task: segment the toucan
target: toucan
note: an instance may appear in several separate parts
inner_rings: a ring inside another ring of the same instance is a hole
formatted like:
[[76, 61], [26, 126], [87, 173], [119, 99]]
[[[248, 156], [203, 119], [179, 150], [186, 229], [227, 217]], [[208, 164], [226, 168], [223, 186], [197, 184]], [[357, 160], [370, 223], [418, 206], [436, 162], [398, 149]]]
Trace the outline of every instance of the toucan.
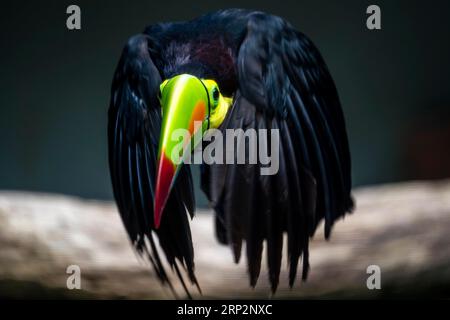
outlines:
[[[215, 213], [215, 232], [219, 242], [230, 246], [236, 264], [240, 261], [241, 251], [245, 250], [250, 285], [254, 287], [259, 276], [264, 250], [272, 292], [276, 291], [279, 281], [283, 248], [286, 248], [289, 271], [288, 280], [291, 288], [296, 278], [299, 260], [302, 264], [302, 280], [307, 278], [309, 267], [309, 242], [320, 222], [324, 219], [324, 234], [328, 240], [334, 222], [354, 208], [351, 190], [351, 161], [344, 117], [335, 84], [321, 55], [311, 40], [282, 18], [262, 12], [239, 9], [226, 9], [201, 16], [190, 21], [152, 24], [129, 39], [125, 45], [113, 78], [108, 116], [108, 143], [109, 165], [114, 197], [122, 220], [131, 241], [137, 252], [148, 259], [161, 282], [174, 289], [164, 265], [169, 264], [189, 296], [187, 279], [200, 290], [194, 269], [194, 253], [189, 222], [195, 211], [194, 188], [189, 164], [174, 160], [174, 154], [182, 158], [194, 150], [193, 136], [205, 137], [212, 128], [224, 132], [230, 129], [278, 130], [279, 167], [275, 174], [261, 175], [261, 162], [200, 164], [200, 185]], [[172, 133], [181, 128], [192, 134], [191, 139], [175, 152], [176, 143]], [[268, 135], [258, 135], [259, 140], [268, 140]], [[161, 258], [161, 250], [165, 253], [166, 261]], [[207, 144], [206, 138], [200, 144]]]

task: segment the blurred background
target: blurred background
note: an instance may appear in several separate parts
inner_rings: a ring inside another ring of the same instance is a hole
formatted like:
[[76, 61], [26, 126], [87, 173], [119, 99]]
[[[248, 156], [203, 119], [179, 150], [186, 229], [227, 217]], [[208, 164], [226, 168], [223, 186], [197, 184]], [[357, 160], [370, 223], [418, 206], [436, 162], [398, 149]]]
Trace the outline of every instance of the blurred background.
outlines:
[[[316, 236], [312, 244], [311, 276], [297, 291], [290, 291], [284, 280], [277, 297], [361, 297], [380, 297], [365, 286], [367, 264], [378, 264], [384, 269], [383, 297], [449, 297], [450, 279], [450, 180], [442, 180], [450, 176], [450, 26], [449, 22], [450, 4], [448, 0], [420, 1], [367, 1], [361, 0], [217, 1], [121, 1], [117, 0], [89, 1], [45, 1], [3, 2], [0, 11], [0, 40], [0, 297], [67, 297], [65, 266], [75, 263], [84, 271], [83, 288], [88, 288], [74, 297], [172, 297], [149, 276], [148, 267], [138, 263], [130, 248], [114, 205], [108, 169], [106, 126], [111, 80], [123, 46], [129, 37], [142, 31], [147, 25], [158, 22], [190, 19], [214, 10], [230, 7], [257, 9], [281, 16], [311, 38], [324, 57], [335, 81], [345, 114], [352, 156], [352, 172], [358, 211], [343, 223], [338, 223], [330, 243], [324, 243], [321, 236]], [[228, 248], [220, 247], [214, 240], [211, 215], [199, 215], [192, 223], [197, 264], [206, 297], [267, 297], [268, 284], [262, 280], [262, 290], [251, 291], [247, 286], [245, 263], [234, 267]], [[380, 5], [382, 30], [371, 31], [366, 28], [366, 8], [372, 4]], [[81, 7], [81, 30], [69, 31], [66, 27], [66, 9], [71, 3]], [[195, 177], [199, 207], [207, 207], [207, 202], [199, 188], [199, 178]], [[397, 183], [412, 180], [424, 180], [420, 183]]]
[[[128, 37], [143, 30], [146, 25], [162, 21], [185, 20], [216, 9], [228, 7], [254, 8], [282, 16], [311, 38], [324, 56], [338, 89], [346, 118], [353, 160], [353, 184], [357, 186], [412, 179], [442, 178], [450, 176], [450, 84], [448, 78], [450, 74], [450, 27], [448, 21], [450, 1], [376, 1], [382, 11], [382, 30], [372, 32], [366, 28], [366, 8], [372, 1], [271, 1], [163, 1], [47, 1], [5, 2], [0, 11], [1, 50], [0, 97], [0, 189], [36, 190], [76, 195], [89, 198], [112, 199], [107, 162], [106, 119], [111, 79], [122, 48]], [[79, 5], [82, 12], [82, 30], [69, 32], [66, 27], [66, 7], [73, 3]], [[200, 205], [205, 205], [205, 197], [200, 197]]]

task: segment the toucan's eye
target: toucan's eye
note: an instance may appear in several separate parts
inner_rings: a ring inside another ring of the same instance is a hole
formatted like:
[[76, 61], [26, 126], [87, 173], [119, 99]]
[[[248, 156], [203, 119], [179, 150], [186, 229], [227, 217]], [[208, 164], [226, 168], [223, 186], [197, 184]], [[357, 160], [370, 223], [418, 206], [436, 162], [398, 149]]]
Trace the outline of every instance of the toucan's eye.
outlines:
[[217, 102], [219, 98], [219, 91], [217, 87], [215, 87], [214, 89], [213, 87], [212, 94], [213, 100]]

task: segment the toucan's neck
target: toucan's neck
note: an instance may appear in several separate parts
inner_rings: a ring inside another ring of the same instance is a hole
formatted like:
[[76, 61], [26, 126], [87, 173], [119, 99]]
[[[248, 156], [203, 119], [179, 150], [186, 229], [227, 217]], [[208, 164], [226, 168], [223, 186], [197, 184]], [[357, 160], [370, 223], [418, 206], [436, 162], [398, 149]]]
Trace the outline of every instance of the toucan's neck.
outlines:
[[203, 79], [214, 79], [218, 83], [222, 93], [226, 96], [232, 96], [237, 89], [237, 83], [235, 74], [234, 67], [231, 67], [223, 65], [211, 66], [208, 64], [201, 61], [191, 61], [179, 65], [169, 70], [169, 72], [165, 73], [165, 78], [168, 79], [181, 74], [189, 74], [197, 77]]
[[217, 75], [213, 72], [211, 68], [204, 64], [200, 62], [188, 62], [190, 63], [182, 64], [173, 69], [170, 74], [166, 74], [166, 78], [171, 78], [177, 75], [184, 74], [189, 74], [197, 77], [203, 79], [213, 79], [217, 78]]

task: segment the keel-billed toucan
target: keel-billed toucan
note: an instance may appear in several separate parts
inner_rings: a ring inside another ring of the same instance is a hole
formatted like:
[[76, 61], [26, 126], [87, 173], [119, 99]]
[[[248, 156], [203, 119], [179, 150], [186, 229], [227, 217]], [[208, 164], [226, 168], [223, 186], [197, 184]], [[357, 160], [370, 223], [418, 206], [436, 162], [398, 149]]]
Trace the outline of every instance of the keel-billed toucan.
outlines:
[[[121, 217], [132, 242], [139, 253], [147, 256], [162, 282], [171, 285], [159, 253], [161, 247], [169, 264], [186, 288], [180, 268], [185, 269], [191, 282], [198, 286], [194, 270], [194, 257], [188, 215], [193, 217], [195, 209], [193, 184], [189, 164], [174, 164], [172, 133], [177, 129], [185, 129], [194, 134], [204, 135], [208, 128], [227, 129], [279, 129], [279, 168], [276, 174], [262, 176], [259, 163], [201, 165], [201, 186], [215, 212], [215, 227], [218, 241], [231, 246], [236, 262], [240, 260], [241, 248], [244, 241], [251, 286], [255, 286], [260, 270], [263, 246], [266, 242], [269, 277], [273, 292], [277, 289], [285, 233], [291, 287], [296, 277], [298, 261], [302, 257], [302, 278], [306, 279], [308, 271], [308, 243], [320, 221], [324, 219], [325, 237], [329, 237], [333, 223], [352, 209], [350, 157], [344, 118], [335, 86], [323, 59], [311, 41], [281, 18], [260, 12], [235, 9], [228, 9], [205, 15], [187, 22], [162, 23], [149, 26], [141, 33], [130, 38], [123, 51], [113, 79], [108, 119], [109, 162], [114, 194]], [[180, 156], [193, 150], [191, 145], [181, 150]], [[201, 121], [201, 126], [193, 127], [194, 120]], [[155, 244], [158, 236], [160, 248]]]

